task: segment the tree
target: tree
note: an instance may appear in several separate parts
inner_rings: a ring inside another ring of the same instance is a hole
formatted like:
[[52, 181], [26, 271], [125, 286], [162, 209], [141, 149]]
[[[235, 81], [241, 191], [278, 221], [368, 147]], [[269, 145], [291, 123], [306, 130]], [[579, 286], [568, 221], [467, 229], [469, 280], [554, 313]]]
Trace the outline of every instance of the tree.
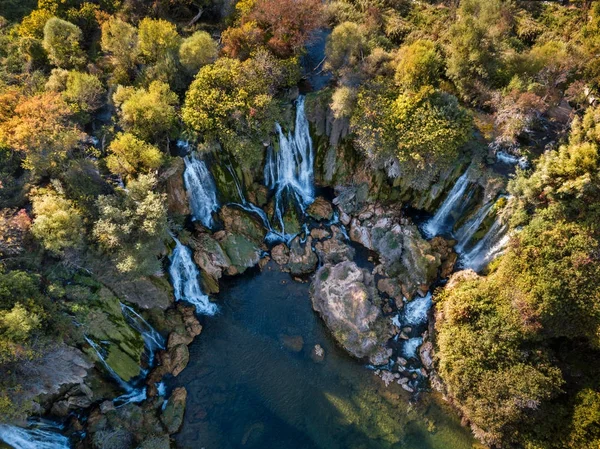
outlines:
[[24, 167], [41, 174], [57, 167], [66, 160], [68, 154], [79, 142], [85, 136], [69, 121], [72, 114], [71, 110], [58, 93], [50, 92], [23, 99], [12, 110], [12, 117], [0, 124], [0, 141], [13, 148], [25, 154]]
[[311, 33], [323, 23], [323, 3], [319, 0], [256, 0], [248, 16], [248, 20], [255, 22], [265, 33], [268, 47], [277, 55], [285, 58], [293, 55], [303, 48]]
[[104, 86], [97, 76], [77, 71], [67, 71], [63, 69], [53, 69], [52, 73], [46, 85], [46, 89], [62, 93], [63, 98], [79, 118], [82, 123], [86, 123], [90, 121], [92, 113], [102, 106], [105, 92]]
[[402, 46], [399, 51], [397, 59], [398, 63], [396, 67], [395, 78], [396, 84], [405, 89], [410, 89], [417, 90], [426, 85], [437, 86], [442, 66], [442, 62], [433, 42], [428, 40], [418, 40], [410, 44]]
[[147, 141], [157, 141], [172, 134], [177, 126], [177, 115], [176, 108], [178, 104], [177, 95], [171, 91], [168, 84], [154, 80], [147, 89], [120, 86], [112, 97], [119, 110], [119, 122], [123, 129]]
[[218, 48], [216, 43], [207, 32], [199, 31], [189, 37], [184, 39], [179, 49], [179, 58], [181, 63], [190, 74], [195, 74], [202, 67], [213, 62], [217, 58]]
[[338, 71], [346, 67], [351, 68], [356, 65], [368, 55], [369, 48], [365, 33], [360, 26], [352, 22], [345, 22], [336, 26], [327, 40], [326, 49], [326, 66], [329, 70]]
[[138, 42], [140, 53], [145, 62], [149, 64], [154, 64], [162, 61], [177, 54], [181, 40], [175, 26], [169, 22], [161, 19], [156, 20], [148, 18], [141, 19], [138, 29], [139, 37]]
[[417, 92], [405, 92], [394, 100], [389, 87], [379, 87], [367, 86], [359, 92], [357, 105], [351, 121], [352, 128], [356, 134], [355, 141], [358, 147], [372, 160], [381, 160], [383, 165], [394, 168], [387, 173], [394, 176], [402, 176], [411, 187], [421, 190], [427, 188], [440, 171], [457, 158], [459, 150], [468, 140], [471, 134], [472, 120], [467, 111], [460, 107], [456, 98], [448, 94], [434, 90], [431, 86], [425, 86]]
[[45, 249], [59, 255], [63, 253], [65, 249], [75, 248], [81, 244], [84, 233], [83, 221], [80, 212], [77, 208], [74, 203], [55, 191], [46, 189], [32, 196], [33, 212], [35, 217], [31, 228], [33, 235], [41, 241]]
[[47, 21], [44, 27], [44, 33], [43, 46], [47, 53], [51, 63], [60, 68], [75, 68], [85, 64], [85, 55], [80, 47], [80, 43], [82, 36], [82, 32], [76, 25], [61, 19], [54, 17]]
[[193, 130], [221, 143], [225, 149], [246, 162], [258, 163], [262, 157], [263, 141], [268, 139], [279, 113], [278, 105], [273, 96], [279, 87], [291, 85], [298, 80], [297, 60], [279, 61], [263, 51], [258, 53], [255, 57], [242, 62], [236, 59], [220, 58], [213, 64], [207, 65], [200, 70], [188, 91], [182, 113], [183, 121]]
[[110, 155], [106, 159], [107, 167], [113, 173], [125, 177], [132, 177], [140, 173], [149, 172], [157, 169], [161, 166], [163, 158], [159, 149], [139, 139], [132, 134], [128, 133], [119, 133], [109, 146]]
[[156, 256], [164, 250], [164, 241], [168, 235], [166, 195], [153, 192], [157, 183], [155, 176], [142, 174], [127, 184], [127, 191], [119, 191], [114, 195], [103, 195], [98, 198], [97, 205], [99, 212], [99, 218], [94, 226], [93, 233], [101, 248], [113, 257], [119, 270], [125, 273], [142, 274], [147, 275], [154, 274], [162, 268]]
[[107, 54], [109, 60], [113, 67], [113, 74], [117, 82], [125, 82], [129, 81], [132, 70], [133, 71], [139, 55], [138, 37], [137, 30], [133, 26], [116, 17], [112, 17], [102, 24], [102, 30], [101, 45], [103, 52]]

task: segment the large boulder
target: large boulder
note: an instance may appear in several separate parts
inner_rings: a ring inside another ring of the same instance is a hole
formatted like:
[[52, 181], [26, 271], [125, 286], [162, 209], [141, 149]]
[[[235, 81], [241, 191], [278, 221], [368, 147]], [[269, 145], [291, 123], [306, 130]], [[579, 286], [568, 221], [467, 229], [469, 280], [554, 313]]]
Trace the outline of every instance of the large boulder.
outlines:
[[185, 411], [187, 395], [187, 390], [183, 387], [179, 387], [174, 389], [165, 406], [160, 418], [169, 434], [176, 433], [180, 429], [183, 422]]
[[355, 255], [355, 250], [351, 246], [347, 244], [345, 238], [340, 229], [336, 226], [331, 226], [332, 234], [331, 238], [320, 241], [315, 244], [315, 250], [322, 264], [323, 263], [336, 264], [348, 260], [352, 260]]
[[317, 255], [315, 253], [312, 248], [312, 238], [310, 235], [304, 244], [301, 241], [300, 237], [296, 236], [290, 244], [289, 259], [287, 266], [291, 274], [297, 276], [312, 273], [316, 268], [318, 261]]
[[[100, 287], [97, 300], [89, 304], [89, 310], [82, 320], [82, 329], [90, 340], [98, 347], [102, 348], [104, 360], [110, 367], [123, 381], [127, 382], [141, 373], [141, 362], [145, 347], [141, 335], [130, 326], [124, 318], [119, 300], [105, 287]], [[94, 347], [88, 346], [85, 352], [93, 359], [99, 361], [99, 357]]]
[[307, 214], [312, 218], [318, 221], [329, 220], [333, 219], [333, 209], [331, 203], [322, 197], [317, 197], [311, 205], [307, 209]]
[[326, 264], [317, 271], [311, 287], [311, 297], [313, 309], [319, 313], [337, 341], [352, 355], [358, 358], [368, 358], [373, 364], [386, 364], [389, 352], [385, 345], [392, 334], [390, 321], [384, 318], [378, 303], [380, 299], [375, 288], [372, 276], [368, 271], [361, 269], [354, 262], [346, 261], [335, 265]]
[[264, 240], [267, 231], [265, 229], [259, 218], [243, 210], [236, 207], [224, 206], [219, 210], [219, 216], [223, 223], [225, 229], [231, 233], [245, 236], [248, 239], [258, 244], [259, 244]]
[[227, 274], [232, 275], [243, 273], [246, 269], [257, 265], [261, 258], [262, 250], [258, 243], [241, 234], [234, 234], [226, 232], [220, 232], [215, 234], [221, 246], [225, 252], [231, 263], [227, 270]]
[[202, 272], [204, 292], [208, 293], [218, 293], [219, 289], [219, 280], [231, 265], [231, 261], [217, 240], [213, 239], [209, 234], [203, 233], [192, 240], [192, 245], [194, 249], [194, 260]]

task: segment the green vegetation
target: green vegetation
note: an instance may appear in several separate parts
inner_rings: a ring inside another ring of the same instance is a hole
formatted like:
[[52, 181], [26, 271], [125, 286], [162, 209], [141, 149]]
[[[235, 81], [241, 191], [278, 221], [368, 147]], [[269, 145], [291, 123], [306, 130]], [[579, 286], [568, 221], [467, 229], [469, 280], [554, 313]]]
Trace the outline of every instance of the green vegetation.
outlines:
[[[168, 217], [165, 179], [172, 175], [176, 141], [182, 139], [223, 161], [232, 160], [250, 198], [268, 195], [248, 188], [260, 184], [266, 146], [274, 142], [275, 121], [288, 131], [294, 126], [289, 100], [323, 71], [331, 75], [327, 87], [307, 98], [307, 113], [316, 122], [313, 131], [336, 130], [337, 136], [319, 136], [320, 147], [339, 146], [315, 157], [342, 168], [344, 181], [377, 179], [385, 198], [434, 197], [468, 160], [484, 167], [498, 148], [529, 156], [533, 168], [518, 172], [507, 187], [512, 196], [504, 210], [515, 233], [507, 251], [483, 276], [458, 278], [437, 294], [437, 364], [448, 394], [480, 440], [490, 445], [531, 449], [588, 448], [600, 445], [600, 369], [593, 362], [600, 354], [600, 109], [600, 1], [536, 2], [516, 0], [274, 0], [137, 2], [61, 0], [3, 0], [0, 23], [0, 420], [24, 417], [29, 407], [20, 401], [19, 369], [63, 342], [85, 347], [74, 320], [92, 316], [94, 307], [114, 307], [118, 298], [107, 294], [100, 279], [105, 272], [124, 281], [162, 282], [170, 218], [182, 224], [184, 216]], [[324, 59], [303, 74], [305, 48], [321, 29], [327, 29]], [[229, 254], [259, 251], [232, 234], [224, 240]], [[128, 362], [125, 374], [134, 376], [137, 364]], [[310, 110], [311, 103], [322, 106], [322, 115]]]

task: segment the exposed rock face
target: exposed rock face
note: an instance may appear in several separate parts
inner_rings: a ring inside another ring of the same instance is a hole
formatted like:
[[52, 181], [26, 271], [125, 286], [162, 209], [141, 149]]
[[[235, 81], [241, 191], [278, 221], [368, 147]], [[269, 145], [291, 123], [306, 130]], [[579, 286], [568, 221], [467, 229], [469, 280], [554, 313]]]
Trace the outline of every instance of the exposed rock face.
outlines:
[[[434, 251], [430, 243], [423, 239], [416, 226], [410, 223], [402, 217], [400, 211], [389, 209], [385, 210], [380, 205], [368, 205], [356, 213], [351, 220], [349, 236], [354, 241], [378, 253], [381, 263], [378, 269], [379, 274], [392, 278], [396, 278], [402, 285], [404, 295], [411, 298], [418, 291], [426, 291], [428, 287], [436, 278], [441, 261], [440, 254]], [[343, 204], [341, 199], [338, 203]]]
[[441, 259], [440, 276], [442, 278], [446, 278], [450, 276], [453, 271], [458, 258], [458, 256], [453, 249], [453, 241], [449, 241], [439, 236], [437, 236], [430, 241], [431, 246], [433, 251], [438, 253]]
[[[121, 306], [118, 299], [106, 288], [101, 288], [98, 294], [100, 299], [91, 304], [90, 310], [83, 321], [84, 331], [90, 339], [104, 348], [106, 352], [105, 361], [117, 374], [120, 378], [127, 382], [141, 373], [141, 361], [144, 350], [144, 343], [142, 337], [127, 323], [122, 314]], [[97, 358], [95, 351], [90, 348], [87, 352], [93, 360]]]
[[89, 371], [94, 365], [80, 350], [66, 345], [61, 345], [46, 353], [42, 358], [36, 362], [36, 370], [32, 372], [31, 369], [21, 370], [18, 366], [16, 370], [22, 389], [19, 393], [20, 399], [24, 401], [34, 401], [43, 396], [45, 402], [50, 402], [60, 397], [60, 401], [53, 403], [51, 413], [56, 416], [62, 417], [67, 416], [70, 411], [80, 406], [89, 406], [94, 398], [92, 392], [85, 383]]
[[302, 244], [299, 235], [292, 240], [290, 244], [289, 261], [287, 266], [291, 274], [296, 276], [308, 274], [314, 271], [317, 265], [318, 261], [317, 255], [315, 253], [312, 248], [312, 237], [309, 236], [304, 244]]
[[271, 252], [271, 256], [273, 260], [281, 266], [286, 266], [289, 261], [289, 248], [283, 243], [282, 243], [272, 248]]
[[243, 235], [223, 232], [215, 234], [215, 238], [219, 234], [218, 241], [232, 264], [227, 269], [227, 274], [232, 275], [243, 273], [248, 268], [255, 266], [259, 261], [261, 257], [261, 248], [257, 243]]
[[355, 255], [355, 250], [345, 242], [345, 238], [340, 230], [337, 226], [331, 226], [332, 234], [333, 234], [331, 238], [315, 243], [315, 250], [322, 263], [336, 264], [348, 260], [352, 260]]
[[360, 269], [354, 262], [347, 261], [336, 265], [325, 265], [318, 270], [311, 286], [311, 296], [313, 309], [320, 314], [336, 339], [349, 353], [358, 358], [368, 357], [371, 363], [383, 364], [387, 362], [388, 351], [385, 344], [391, 335], [391, 323], [383, 317], [380, 309], [376, 304], [379, 300], [373, 282], [372, 276], [365, 270]]
[[165, 366], [168, 371], [176, 377], [183, 371], [189, 362], [189, 351], [186, 344], [178, 344], [161, 353], [161, 364]]
[[171, 166], [162, 174], [161, 179], [165, 181], [165, 185], [167, 197], [168, 212], [174, 214], [187, 215], [190, 213], [189, 204], [189, 199], [186, 192], [183, 179], [183, 175], [185, 168], [184, 160], [180, 158], [175, 158]]
[[263, 241], [266, 234], [266, 231], [257, 218], [245, 211], [235, 207], [223, 206], [219, 212], [219, 216], [226, 230], [233, 234], [241, 235], [259, 245]]
[[161, 415], [161, 420], [170, 435], [171, 434], [176, 433], [180, 428], [183, 422], [185, 410], [187, 395], [186, 389], [182, 387], [174, 389]]
[[155, 308], [163, 310], [167, 309], [173, 302], [172, 289], [167, 279], [163, 277], [140, 277], [133, 279], [122, 274], [115, 268], [110, 268], [105, 266], [101, 266], [94, 270], [99, 281], [107, 286], [120, 298], [125, 301], [136, 305], [143, 309], [150, 309]]
[[318, 221], [329, 220], [333, 219], [333, 209], [331, 205], [325, 198], [321, 197], [317, 197], [314, 201], [308, 208], [306, 212], [312, 218]]
[[203, 283], [205, 288], [205, 293], [218, 293], [219, 289], [218, 281], [231, 265], [231, 261], [217, 240], [213, 239], [209, 234], [203, 233], [193, 240], [192, 244], [194, 248], [194, 261], [201, 270], [203, 278], [208, 277], [211, 279]]
[[426, 370], [431, 370], [433, 367], [433, 345], [431, 341], [427, 341], [422, 344], [419, 350], [420, 359], [423, 365]]

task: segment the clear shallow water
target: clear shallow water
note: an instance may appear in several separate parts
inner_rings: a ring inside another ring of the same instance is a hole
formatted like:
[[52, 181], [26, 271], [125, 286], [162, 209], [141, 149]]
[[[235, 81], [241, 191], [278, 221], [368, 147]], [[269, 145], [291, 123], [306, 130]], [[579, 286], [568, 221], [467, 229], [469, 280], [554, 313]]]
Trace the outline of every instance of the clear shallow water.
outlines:
[[[312, 310], [308, 292], [310, 284], [294, 282], [287, 273], [281, 273], [270, 263], [263, 272], [256, 272], [229, 281], [219, 296], [220, 314], [203, 319], [204, 331], [190, 347], [190, 364], [179, 376], [169, 382], [169, 387], [186, 386], [188, 393], [187, 408], [183, 428], [176, 438], [180, 447], [198, 449], [258, 448], [263, 449], [367, 449], [374, 448], [441, 449], [471, 449], [473, 442], [468, 431], [460, 427], [456, 417], [441, 410], [431, 396], [421, 395], [417, 403], [409, 404], [409, 396], [395, 384], [386, 389], [373, 373], [337, 347], [320, 319]], [[314, 344], [320, 344], [325, 350], [325, 362], [317, 363], [310, 358]]]

